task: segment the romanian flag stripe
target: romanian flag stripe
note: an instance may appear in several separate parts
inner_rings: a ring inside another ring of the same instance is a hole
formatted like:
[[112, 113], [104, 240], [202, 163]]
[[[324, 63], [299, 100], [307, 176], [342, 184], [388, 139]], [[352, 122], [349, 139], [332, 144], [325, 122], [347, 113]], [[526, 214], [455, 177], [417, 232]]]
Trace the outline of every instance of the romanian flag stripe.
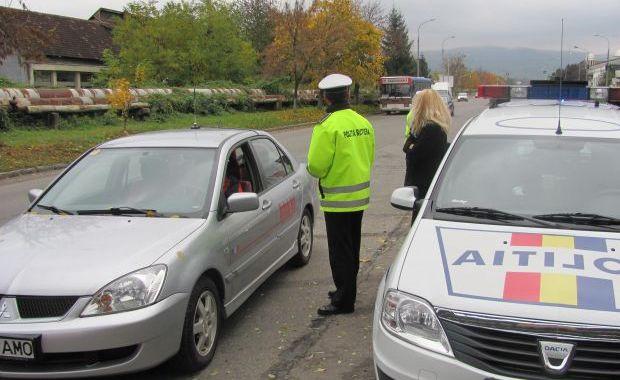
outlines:
[[575, 306], [584, 309], [609, 311], [616, 310], [613, 282], [610, 280], [565, 274], [522, 272], [507, 272], [505, 278], [503, 299], [509, 301]]
[[598, 252], [607, 252], [608, 249], [606, 239], [591, 237], [579, 237], [555, 235], [532, 234], [522, 233], [513, 233], [511, 237], [511, 246], [516, 247], [534, 247], [557, 248], [574, 249]]

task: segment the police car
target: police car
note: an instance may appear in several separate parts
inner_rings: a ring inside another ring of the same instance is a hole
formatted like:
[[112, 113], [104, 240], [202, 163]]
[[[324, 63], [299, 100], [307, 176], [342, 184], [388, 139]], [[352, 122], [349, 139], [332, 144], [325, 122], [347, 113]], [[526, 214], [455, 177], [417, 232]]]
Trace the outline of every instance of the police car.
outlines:
[[420, 211], [399, 253], [380, 284], [374, 313], [373, 348], [377, 379], [470, 380], [531, 379], [620, 379], [620, 166], [617, 161], [620, 150], [620, 109], [614, 106], [577, 101], [563, 101], [560, 111], [557, 100], [523, 100], [508, 102], [491, 107], [467, 122], [456, 138], [439, 169], [426, 199], [417, 199], [415, 188], [398, 188], [392, 195], [393, 206], [410, 210], [417, 201]]

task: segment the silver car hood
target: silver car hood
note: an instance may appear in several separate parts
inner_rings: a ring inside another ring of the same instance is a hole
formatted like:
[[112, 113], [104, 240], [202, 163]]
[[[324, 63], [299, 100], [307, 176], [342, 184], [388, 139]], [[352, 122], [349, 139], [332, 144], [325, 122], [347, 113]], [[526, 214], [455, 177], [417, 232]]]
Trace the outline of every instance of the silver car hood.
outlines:
[[107, 216], [68, 216], [24, 214], [0, 228], [0, 294], [11, 295], [72, 295], [76, 296], [91, 295], [110, 282], [126, 274], [148, 266], [198, 228], [205, 221], [201, 219], [159, 218]]

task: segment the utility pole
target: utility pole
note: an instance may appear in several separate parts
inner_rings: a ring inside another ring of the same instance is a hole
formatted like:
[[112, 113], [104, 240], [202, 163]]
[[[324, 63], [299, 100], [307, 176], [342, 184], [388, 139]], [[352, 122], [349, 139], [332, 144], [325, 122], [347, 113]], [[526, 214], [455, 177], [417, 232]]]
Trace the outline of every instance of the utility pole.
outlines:
[[605, 65], [605, 82], [606, 86], [609, 86], [609, 72], [608, 74], [609, 68], [609, 62], [610, 46], [610, 42], [609, 38], [603, 35], [599, 34], [595, 34], [594, 36], [603, 38], [607, 40], [607, 57]]
[[447, 71], [447, 76], [449, 76], [450, 69], [449, 62], [447, 62], [445, 61], [444, 52], [444, 45], [446, 41], [450, 39], [454, 39], [456, 37], [453, 35], [444, 39], [443, 40], [441, 45], [442, 63], [446, 65]]
[[431, 18], [419, 24], [417, 30], [417, 75], [419, 78], [420, 74], [420, 31], [421, 27], [425, 24], [436, 20], [436, 18]]
[[583, 65], [582, 64], [582, 62], [579, 63], [579, 81], [581, 81], [581, 71], [582, 65], [583, 66], [584, 72], [584, 77], [586, 77], [587, 76], [585, 72], [587, 68], [587, 60], [588, 52], [577, 45], [574, 45], [574, 49], [584, 52], [586, 56], [585, 57], [583, 61]]

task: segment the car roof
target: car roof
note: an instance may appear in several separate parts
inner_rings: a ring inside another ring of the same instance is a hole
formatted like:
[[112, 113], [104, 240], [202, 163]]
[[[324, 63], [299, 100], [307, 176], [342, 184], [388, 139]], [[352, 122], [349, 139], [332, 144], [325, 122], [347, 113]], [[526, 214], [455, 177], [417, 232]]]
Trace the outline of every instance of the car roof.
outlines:
[[196, 148], [218, 148], [227, 140], [234, 137], [244, 138], [262, 134], [257, 130], [237, 129], [202, 128], [188, 128], [186, 129], [171, 130], [143, 133], [129, 136], [109, 141], [100, 145], [100, 148], [124, 148], [147, 147], [173, 147]]
[[[558, 124], [558, 117], [559, 109], [557, 100], [517, 100], [504, 103], [487, 109], [473, 119], [462, 133], [464, 136], [479, 135], [514, 135], [555, 136]], [[597, 108], [593, 102], [577, 101], [562, 101], [561, 118], [562, 136], [585, 137], [594, 137], [620, 139], [620, 108], [612, 105], [600, 104]]]

